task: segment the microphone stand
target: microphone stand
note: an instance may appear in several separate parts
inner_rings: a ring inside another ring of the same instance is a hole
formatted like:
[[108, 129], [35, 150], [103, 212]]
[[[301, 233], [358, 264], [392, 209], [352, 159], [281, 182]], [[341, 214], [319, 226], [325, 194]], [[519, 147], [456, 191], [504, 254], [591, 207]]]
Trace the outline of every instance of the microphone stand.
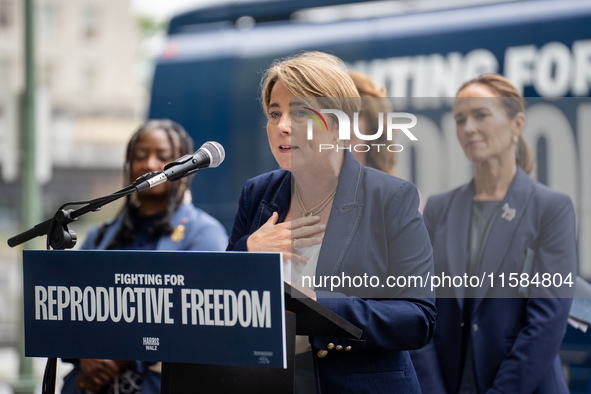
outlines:
[[[68, 229], [68, 224], [74, 221], [79, 217], [89, 212], [99, 211], [105, 205], [126, 196], [138, 191], [138, 186], [147, 179], [157, 174], [159, 172], [151, 172], [140, 177], [131, 185], [109, 195], [88, 201], [70, 202], [63, 204], [56, 212], [52, 218], [36, 225], [32, 228], [21, 233], [9, 239], [7, 244], [11, 247], [14, 247], [32, 239], [36, 237], [46, 235], [47, 239], [46, 245], [48, 250], [59, 250], [70, 249], [74, 247], [77, 241], [77, 237], [75, 233]], [[48, 358], [43, 378], [42, 387], [42, 394], [55, 394], [57, 363], [57, 358]], [[73, 210], [71, 209], [67, 210], [63, 209], [71, 205], [81, 205], [87, 204], [80, 208]]]

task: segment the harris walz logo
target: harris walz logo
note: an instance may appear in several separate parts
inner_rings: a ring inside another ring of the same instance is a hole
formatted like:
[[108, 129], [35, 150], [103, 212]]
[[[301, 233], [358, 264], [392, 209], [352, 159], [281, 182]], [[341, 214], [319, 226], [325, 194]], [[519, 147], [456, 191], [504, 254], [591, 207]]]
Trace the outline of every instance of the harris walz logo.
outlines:
[[143, 345], [145, 346], [146, 350], [155, 351], [159, 350], [158, 349], [159, 343], [159, 338], [157, 337], [143, 337]]
[[[373, 134], [362, 134], [359, 129], [359, 112], [355, 112], [353, 122], [353, 131], [356, 137], [364, 141], [374, 141], [379, 139], [382, 135], [384, 131], [384, 118], [386, 119], [385, 132], [388, 141], [394, 141], [394, 130], [401, 130], [410, 140], [415, 141], [419, 139], [409, 130], [417, 124], [417, 119], [415, 115], [410, 113], [388, 112], [385, 117], [383, 113], [378, 113], [378, 130]], [[322, 109], [318, 112], [308, 107], [303, 108], [312, 112], [307, 114], [313, 119], [308, 119], [307, 126], [307, 140], [313, 140], [313, 121], [314, 119], [321, 129], [328, 129], [327, 123], [322, 114], [333, 114], [338, 119], [339, 140], [348, 142], [351, 138], [351, 122], [347, 114], [342, 111], [334, 109]], [[399, 144], [387, 144], [365, 143], [361, 144], [339, 146], [338, 144], [319, 144], [319, 151], [328, 150], [346, 150], [360, 152], [367, 152], [373, 148], [378, 150], [382, 149], [386, 149], [391, 152], [402, 152], [403, 146]], [[411, 121], [407, 123], [395, 123], [400, 119], [407, 119]]]

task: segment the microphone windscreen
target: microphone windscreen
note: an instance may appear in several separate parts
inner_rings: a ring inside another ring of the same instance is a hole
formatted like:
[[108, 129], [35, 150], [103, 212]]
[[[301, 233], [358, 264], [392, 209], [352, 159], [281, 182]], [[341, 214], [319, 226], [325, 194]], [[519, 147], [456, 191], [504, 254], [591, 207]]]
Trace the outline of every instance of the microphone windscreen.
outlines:
[[208, 141], [202, 145], [201, 149], [207, 150], [211, 159], [210, 163], [208, 167], [213, 168], [217, 167], [224, 161], [225, 157], [225, 151], [222, 145], [217, 142], [212, 141]]

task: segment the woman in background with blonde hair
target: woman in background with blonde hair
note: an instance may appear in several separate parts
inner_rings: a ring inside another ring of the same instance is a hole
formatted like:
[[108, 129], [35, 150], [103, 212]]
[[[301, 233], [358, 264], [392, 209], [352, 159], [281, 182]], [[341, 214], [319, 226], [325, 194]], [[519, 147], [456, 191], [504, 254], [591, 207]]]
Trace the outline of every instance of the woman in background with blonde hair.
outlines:
[[[382, 113], [383, 125], [386, 125], [386, 114], [392, 111], [392, 107], [385, 87], [378, 87], [367, 75], [352, 70], [349, 74], [356, 86], [362, 101], [362, 107], [359, 118], [359, 129], [362, 134], [373, 134], [379, 129], [379, 114]], [[352, 150], [353, 156], [363, 165], [394, 175], [396, 162], [397, 158], [396, 153], [384, 148], [377, 150], [374, 146], [368, 152], [360, 152]], [[376, 140], [371, 142], [374, 144], [382, 144], [386, 146], [395, 142], [387, 140], [387, 133], [383, 132], [381, 136]], [[350, 142], [351, 146], [358, 144], [363, 144], [365, 143], [352, 132]]]
[[429, 198], [424, 215], [434, 251], [435, 275], [485, 278], [480, 286], [453, 287], [437, 292], [437, 324], [433, 340], [426, 347], [411, 353], [423, 393], [472, 394], [478, 393], [553, 394], [567, 394], [568, 389], [562, 369], [558, 351], [566, 329], [573, 291], [568, 285], [553, 285], [562, 281], [575, 280], [577, 265], [574, 207], [569, 197], [554, 191], [530, 178], [535, 159], [521, 134], [526, 120], [523, 100], [516, 88], [504, 77], [496, 74], [486, 74], [466, 83], [458, 90], [453, 108], [457, 137], [467, 158], [474, 166], [473, 181], [458, 188]]
[[[373, 135], [379, 128], [380, 112], [384, 129], [387, 122], [387, 113], [393, 110], [392, 105], [385, 86], [378, 87], [370, 77], [362, 73], [352, 70], [349, 74], [354, 82], [362, 100], [362, 107], [359, 117], [359, 131], [363, 134]], [[377, 140], [373, 141], [371, 147], [368, 151], [351, 149], [353, 156], [362, 164], [368, 167], [377, 169], [386, 173], [393, 175], [398, 175], [395, 169], [398, 156], [401, 152], [389, 150], [385, 147], [394, 144], [394, 140], [387, 140], [387, 134], [383, 129], [383, 132]], [[351, 139], [348, 143], [353, 147], [358, 144], [366, 144], [352, 132]], [[420, 199], [419, 212], [423, 213], [425, 201], [420, 190], [418, 190]], [[392, 136], [396, 136], [395, 129]]]

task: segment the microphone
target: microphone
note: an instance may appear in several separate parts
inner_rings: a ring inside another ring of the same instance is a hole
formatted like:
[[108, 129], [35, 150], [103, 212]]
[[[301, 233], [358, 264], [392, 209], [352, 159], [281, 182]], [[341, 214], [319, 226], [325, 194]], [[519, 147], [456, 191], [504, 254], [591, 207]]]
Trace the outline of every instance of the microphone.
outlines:
[[214, 168], [219, 166], [225, 159], [225, 151], [221, 144], [213, 141], [208, 141], [201, 146], [195, 153], [186, 155], [166, 165], [163, 171], [149, 174], [154, 174], [136, 186], [136, 191], [139, 192], [156, 186], [167, 181], [175, 181], [192, 174], [203, 168]]

